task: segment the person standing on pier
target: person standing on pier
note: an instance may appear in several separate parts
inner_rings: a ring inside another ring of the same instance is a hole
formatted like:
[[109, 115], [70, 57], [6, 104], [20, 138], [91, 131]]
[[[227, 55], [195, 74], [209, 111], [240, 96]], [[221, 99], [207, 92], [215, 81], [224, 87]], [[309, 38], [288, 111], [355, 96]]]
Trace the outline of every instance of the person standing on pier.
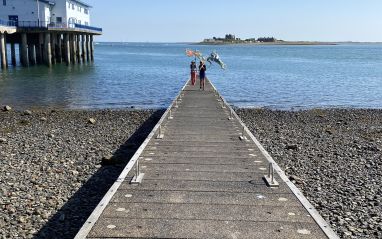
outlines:
[[195, 61], [192, 61], [190, 66], [191, 72], [191, 81], [192, 85], [195, 85], [197, 72], [197, 67]]
[[200, 85], [200, 90], [201, 88], [204, 92], [205, 84], [205, 78], [206, 66], [203, 61], [200, 61], [199, 69]]

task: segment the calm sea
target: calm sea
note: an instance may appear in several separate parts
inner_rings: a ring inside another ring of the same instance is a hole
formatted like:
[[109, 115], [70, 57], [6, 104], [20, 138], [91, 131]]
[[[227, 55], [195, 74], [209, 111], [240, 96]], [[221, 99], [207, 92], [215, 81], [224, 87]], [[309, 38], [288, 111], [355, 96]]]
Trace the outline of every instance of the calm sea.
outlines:
[[197, 49], [208, 55], [212, 50], [216, 50], [227, 65], [227, 70], [222, 70], [216, 65], [208, 67], [207, 75], [231, 104], [242, 107], [267, 107], [275, 109], [298, 109], [330, 107], [382, 108], [382, 44], [320, 46], [199, 46], [184, 44], [118, 43], [101, 43], [96, 45], [95, 60], [93, 64], [68, 67], [64, 65], [57, 65], [50, 69], [44, 66], [26, 68], [16, 67], [0, 73], [0, 105], [8, 104], [20, 108], [52, 106], [53, 107], [83, 109], [108, 108], [124, 108], [133, 106], [139, 108], [149, 108], [166, 107], [189, 77], [189, 64], [191, 59], [185, 56], [185, 48]]

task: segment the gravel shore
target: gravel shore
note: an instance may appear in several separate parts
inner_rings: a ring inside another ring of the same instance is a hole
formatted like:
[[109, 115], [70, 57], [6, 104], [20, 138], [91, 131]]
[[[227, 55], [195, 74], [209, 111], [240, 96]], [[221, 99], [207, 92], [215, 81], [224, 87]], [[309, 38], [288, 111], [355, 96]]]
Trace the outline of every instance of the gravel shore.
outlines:
[[126, 110], [116, 111], [104, 110], [98, 111], [40, 110], [31, 112], [0, 112], [0, 238], [73, 238], [79, 229], [120, 173], [126, 163], [143, 141], [159, 119], [163, 111], [143, 110]]
[[286, 111], [275, 111], [264, 109], [238, 109], [237, 113], [276, 161], [285, 171], [290, 178], [303, 192], [308, 199], [331, 225], [341, 238], [382, 238], [382, 110], [320, 109], [294, 112]]

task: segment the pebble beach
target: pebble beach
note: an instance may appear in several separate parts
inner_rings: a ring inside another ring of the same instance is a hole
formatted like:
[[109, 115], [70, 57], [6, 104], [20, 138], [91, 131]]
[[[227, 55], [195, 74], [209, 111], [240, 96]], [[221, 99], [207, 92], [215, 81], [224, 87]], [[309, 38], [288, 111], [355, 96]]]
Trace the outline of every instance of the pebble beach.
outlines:
[[92, 111], [39, 110], [22, 112], [12, 111], [0, 113], [0, 238], [73, 238], [87, 218], [119, 175], [127, 162], [160, 118], [162, 111], [144, 110], [128, 110], [112, 111], [108, 110]]
[[[161, 116], [163, 110], [100, 110], [96, 111], [54, 110], [17, 111], [11, 110], [7, 112], [0, 112], [0, 223], [0, 238], [73, 238], [86, 219], [118, 176], [120, 172]], [[238, 109], [237, 113], [290, 178], [331, 225], [341, 238], [382, 238], [382, 172], [382, 110], [320, 109], [301, 111], [279, 111], [264, 109]]]
[[315, 207], [341, 238], [382, 238], [382, 110], [320, 109], [292, 112], [294, 111], [276, 111], [264, 109], [239, 109], [238, 114], [245, 123], [295, 184]]

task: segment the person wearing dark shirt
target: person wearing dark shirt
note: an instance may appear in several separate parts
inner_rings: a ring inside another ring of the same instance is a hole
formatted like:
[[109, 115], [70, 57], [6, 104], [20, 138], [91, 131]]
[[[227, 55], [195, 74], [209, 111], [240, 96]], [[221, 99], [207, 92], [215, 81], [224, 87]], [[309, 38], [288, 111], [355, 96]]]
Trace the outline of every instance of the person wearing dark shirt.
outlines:
[[204, 90], [205, 88], [205, 83], [206, 71], [206, 69], [207, 71], [206, 66], [203, 61], [200, 61], [199, 69], [200, 85], [200, 89]]

